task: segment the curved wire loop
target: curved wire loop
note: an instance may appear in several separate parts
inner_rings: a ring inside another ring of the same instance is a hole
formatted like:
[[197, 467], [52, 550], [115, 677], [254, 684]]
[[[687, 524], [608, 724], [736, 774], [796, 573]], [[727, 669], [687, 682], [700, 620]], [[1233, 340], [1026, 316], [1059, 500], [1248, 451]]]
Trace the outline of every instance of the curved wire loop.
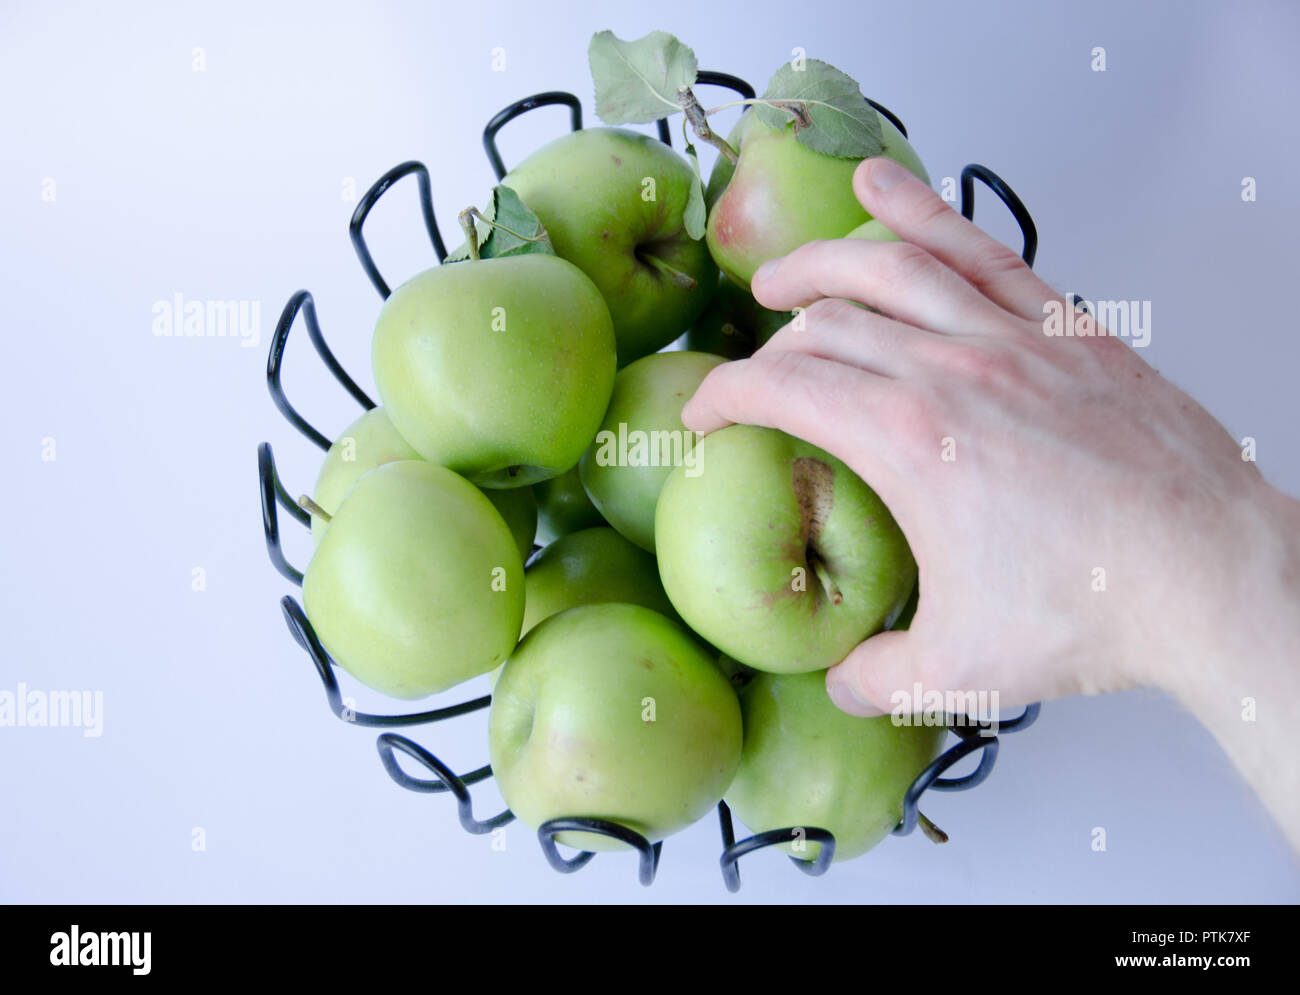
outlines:
[[723, 851], [720, 860], [724, 884], [729, 892], [737, 892], [741, 885], [738, 862], [741, 857], [756, 850], [790, 843], [793, 837], [803, 843], [814, 842], [821, 844], [817, 857], [811, 860], [790, 856], [791, 862], [801, 871], [811, 876], [820, 876], [826, 873], [833, 861], [836, 842], [832, 832], [818, 827], [790, 827], [762, 832], [736, 842], [730, 808], [721, 800], [717, 808], [723, 844]]
[[1006, 181], [988, 167], [973, 163], [965, 166], [961, 174], [961, 214], [969, 220], [973, 220], [975, 204], [974, 199], [974, 179], [978, 178], [996, 194], [1010, 211], [1021, 230], [1023, 239], [1022, 258], [1032, 268], [1036, 255], [1038, 240], [1036, 227], [1025, 205]]
[[258, 447], [258, 466], [260, 499], [265, 540], [269, 558], [278, 572], [293, 584], [301, 586], [304, 574], [288, 563], [281, 546], [276, 506], [277, 502], [306, 525], [311, 517], [291, 499], [278, 478], [270, 443], [262, 442]]
[[652, 884], [656, 874], [662, 849], [662, 841], [652, 844], [642, 835], [620, 824], [604, 819], [585, 817], [563, 817], [546, 821], [536, 830], [543, 853], [551, 867], [561, 873], [572, 873], [584, 867], [596, 854], [590, 851], [581, 851], [572, 858], [567, 859], [560, 854], [555, 838], [557, 834], [564, 832], [588, 832], [616, 839], [635, 849], [639, 855], [638, 878], [643, 887]]
[[[480, 821], [474, 817], [472, 801], [467, 786], [491, 777], [491, 766], [485, 766], [463, 775], [457, 775], [434, 755], [408, 738], [394, 733], [384, 733], [377, 738], [376, 746], [385, 770], [396, 783], [409, 790], [427, 793], [451, 792], [456, 799], [459, 822], [466, 832], [477, 835], [486, 834], [513, 821], [516, 816], [508, 809], [488, 819]], [[404, 771], [395, 756], [397, 750], [414, 759], [436, 776], [433, 780], [413, 777]]]
[[281, 383], [281, 374], [283, 355], [289, 333], [299, 310], [303, 312], [314, 342], [320, 334], [312, 295], [307, 290], [300, 290], [290, 298], [282, 311], [269, 347], [266, 371], [266, 376], [269, 392], [276, 407], [295, 429], [320, 448], [327, 451], [330, 446], [330, 440], [302, 417], [288, 400]]
[[280, 602], [285, 621], [296, 643], [307, 652], [314, 664], [325, 690], [330, 709], [340, 720], [353, 725], [375, 727], [397, 727], [444, 720], [475, 711], [488, 706], [492, 697], [487, 695], [455, 705], [421, 712], [398, 715], [381, 715], [355, 711], [343, 698], [333, 669], [334, 663], [321, 643], [304, 611], [294, 597], [285, 595]]
[[427, 168], [420, 161], [410, 160], [391, 169], [372, 185], [358, 204], [349, 223], [349, 236], [355, 252], [367, 276], [382, 298], [387, 299], [392, 291], [378, 270], [364, 237], [363, 228], [367, 216], [384, 193], [401, 178], [413, 173], [417, 176], [421, 209], [425, 226], [439, 263], [445, 260], [447, 253], [434, 213], [430, 180]]
[[515, 118], [538, 107], [560, 104], [570, 108], [570, 131], [577, 131], [583, 128], [581, 103], [575, 95], [562, 91], [547, 91], [518, 100], [504, 108], [490, 119], [483, 132], [482, 143], [495, 176], [499, 180], [505, 176], [507, 171], [496, 143], [496, 137], [501, 128]]

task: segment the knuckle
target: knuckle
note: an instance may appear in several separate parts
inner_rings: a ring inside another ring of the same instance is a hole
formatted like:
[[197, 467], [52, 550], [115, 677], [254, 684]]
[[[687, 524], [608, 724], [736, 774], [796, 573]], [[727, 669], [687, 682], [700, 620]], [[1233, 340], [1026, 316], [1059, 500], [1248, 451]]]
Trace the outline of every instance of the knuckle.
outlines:
[[971, 273], [972, 281], [978, 286], [983, 286], [997, 282], [999, 278], [1028, 269], [1027, 265], [1019, 254], [999, 242], [992, 242], [973, 264]]
[[908, 456], [908, 463], [913, 468], [930, 463], [940, 448], [943, 434], [939, 422], [939, 416], [931, 399], [925, 393], [906, 391], [899, 393], [891, 399], [891, 428], [904, 443], [901, 448]]
[[943, 351], [943, 361], [946, 371], [974, 386], [982, 389], [1005, 388], [1022, 378], [1020, 366], [1010, 351], [997, 343], [983, 342], [979, 344], [953, 343]]
[[911, 243], [899, 242], [889, 244], [878, 270], [879, 277], [886, 286], [903, 289], [913, 286], [933, 273], [937, 261], [927, 251]]
[[906, 219], [910, 227], [922, 228], [931, 225], [937, 220], [952, 212], [952, 208], [930, 189], [926, 188], [920, 191], [916, 199], [908, 206]]
[[855, 317], [860, 309], [846, 300], [838, 298], [824, 298], [813, 303], [804, 309], [805, 325], [806, 330], [819, 330], [825, 326], [841, 324]]

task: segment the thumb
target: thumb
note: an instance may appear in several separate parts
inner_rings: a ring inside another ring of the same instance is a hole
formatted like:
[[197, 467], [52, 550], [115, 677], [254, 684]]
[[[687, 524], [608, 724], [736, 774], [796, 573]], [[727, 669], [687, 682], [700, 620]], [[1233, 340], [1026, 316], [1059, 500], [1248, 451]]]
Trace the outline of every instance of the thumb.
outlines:
[[827, 691], [836, 706], [847, 713], [860, 716], [877, 716], [889, 714], [904, 703], [906, 712], [911, 713], [916, 671], [913, 658], [914, 640], [906, 629], [879, 633], [860, 644], [839, 664], [828, 670], [826, 676]]

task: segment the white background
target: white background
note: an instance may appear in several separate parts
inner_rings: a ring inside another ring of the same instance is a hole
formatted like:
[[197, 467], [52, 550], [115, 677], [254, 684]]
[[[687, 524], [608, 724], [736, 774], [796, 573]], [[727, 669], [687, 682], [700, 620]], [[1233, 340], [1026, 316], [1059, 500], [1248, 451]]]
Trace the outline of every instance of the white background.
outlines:
[[[973, 160], [1000, 170], [1030, 205], [1042, 237], [1038, 269], [1057, 286], [1095, 298], [1152, 300], [1154, 328], [1146, 358], [1208, 405], [1236, 437], [1255, 436], [1263, 472], [1292, 494], [1300, 491], [1294, 290], [1299, 16], [1293, 4], [810, 3], [786, 5], [456, 3], [452, 4], [3, 4], [0, 20], [0, 300], [9, 402], [0, 429], [4, 457], [1, 688], [102, 690], [105, 731], [0, 728], [0, 899], [8, 901], [278, 901], [1293, 902], [1300, 898], [1300, 864], [1209, 736], [1154, 692], [1049, 704], [1031, 732], [1006, 738], [994, 777], [973, 793], [930, 796], [925, 809], [953, 838], [940, 848], [915, 833], [811, 880], [770, 852], [744, 862], [745, 890], [730, 899], [721, 887], [713, 819], [667, 841], [658, 883], [641, 890], [629, 855], [602, 856], [581, 873], [561, 878], [544, 865], [530, 830], [513, 825], [504, 854], [458, 828], [449, 800], [401, 791], [380, 769], [371, 730], [345, 727], [328, 713], [314, 672], [283, 626], [276, 600], [290, 589], [266, 562], [255, 485], [255, 444], [271, 440], [291, 491], [309, 490], [321, 456], [275, 413], [264, 387], [265, 348], [282, 303], [301, 286], [314, 291], [326, 334], [347, 368], [369, 389], [368, 340], [378, 303], [347, 243], [350, 179], [358, 193], [396, 162], [416, 157], [430, 165], [439, 220], [453, 245], [457, 209], [483, 200], [493, 180], [478, 141], [485, 120], [515, 98], [550, 88], [579, 93], [594, 124], [585, 49], [591, 33], [608, 26], [627, 39], [663, 27], [695, 47], [703, 67], [734, 72], [761, 88], [795, 45], [842, 68], [904, 119], [937, 184]], [[155, 338], [153, 304], [184, 298], [260, 301], [260, 342]], [[408, 180], [375, 210], [368, 234], [391, 283], [431, 263]], [[360, 412], [318, 365], [299, 326], [287, 352], [286, 388], [300, 409], [332, 437]], [[413, 733], [460, 771], [486, 761], [484, 714]], [[501, 140], [510, 163], [568, 125], [554, 108], [515, 122]], [[1015, 228], [985, 190], [976, 219], [1017, 246]], [[287, 522], [290, 559], [306, 565], [307, 536]], [[490, 784], [475, 791], [483, 815], [501, 805]], [[347, 682], [362, 709], [392, 706]], [[1258, 179], [1258, 203], [1241, 201], [1244, 176]], [[1241, 625], [1250, 625], [1251, 591], [1239, 591]], [[1107, 72], [1091, 71], [1094, 46], [1106, 48]], [[506, 52], [506, 72], [490, 71], [495, 47]], [[1091, 849], [1095, 826], [1106, 830], [1106, 852]], [[206, 572], [206, 591], [191, 590], [195, 567]], [[41, 460], [44, 439], [55, 439], [57, 459]]]

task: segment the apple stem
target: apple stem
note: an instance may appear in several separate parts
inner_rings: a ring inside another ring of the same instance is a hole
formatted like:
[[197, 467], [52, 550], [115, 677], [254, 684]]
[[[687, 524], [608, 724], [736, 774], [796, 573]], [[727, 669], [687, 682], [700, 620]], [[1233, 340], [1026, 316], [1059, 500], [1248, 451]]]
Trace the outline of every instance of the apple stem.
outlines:
[[949, 841], [949, 836], [940, 828], [921, 812], [918, 809], [918, 823], [924, 834], [933, 842], [939, 844], [945, 843]]
[[667, 277], [684, 289], [691, 290], [697, 286], [697, 281], [688, 274], [673, 267], [663, 260], [653, 255], [637, 252], [637, 258]]
[[739, 156], [735, 149], [724, 139], [715, 133], [708, 124], [707, 115], [689, 86], [682, 86], [677, 90], [678, 100], [687, 118], [700, 140], [712, 145], [734, 165], [738, 162]]
[[332, 515], [319, 506], [312, 498], [306, 495], [301, 495], [297, 500], [298, 505], [313, 515], [319, 517], [328, 523], [332, 520]]
[[472, 261], [478, 261], [480, 257], [478, 238], [478, 234], [474, 219], [479, 213], [476, 208], [470, 207], [461, 211], [458, 216], [458, 221], [465, 235], [469, 256]]
[[832, 605], [840, 605], [843, 601], [843, 594], [830, 576], [825, 563], [821, 559], [814, 551], [808, 551], [808, 563], [822, 588]]

